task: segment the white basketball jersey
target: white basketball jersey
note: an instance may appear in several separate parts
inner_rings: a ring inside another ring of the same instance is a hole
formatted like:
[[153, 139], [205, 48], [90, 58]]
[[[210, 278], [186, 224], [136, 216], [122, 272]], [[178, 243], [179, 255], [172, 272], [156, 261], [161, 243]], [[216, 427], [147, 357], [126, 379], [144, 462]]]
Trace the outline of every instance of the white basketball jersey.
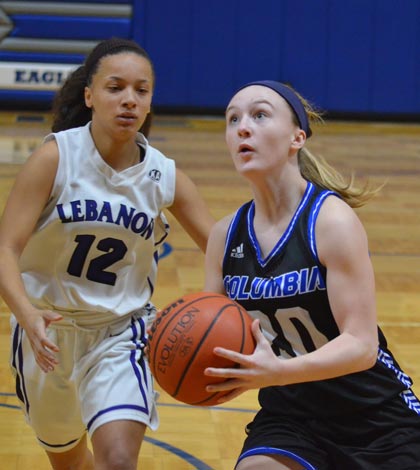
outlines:
[[148, 302], [153, 292], [156, 279], [159, 246], [167, 235], [169, 227], [161, 211], [173, 203], [175, 188], [175, 162], [150, 146], [142, 135], [138, 134], [137, 141], [145, 150], [145, 158], [141, 163], [117, 173], [100, 156], [90, 135], [90, 123], [85, 126], [48, 135], [45, 140], [56, 139], [59, 150], [59, 164], [50, 199], [39, 220], [33, 235], [23, 253], [20, 262], [21, 271], [28, 295], [35, 306], [55, 310], [83, 325], [107, 323], [138, 310]]

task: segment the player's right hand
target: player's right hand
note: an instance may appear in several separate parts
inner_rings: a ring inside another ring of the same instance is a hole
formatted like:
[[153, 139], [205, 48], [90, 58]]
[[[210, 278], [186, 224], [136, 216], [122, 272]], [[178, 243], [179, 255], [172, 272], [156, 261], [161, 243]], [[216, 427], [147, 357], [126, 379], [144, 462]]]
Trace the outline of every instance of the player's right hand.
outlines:
[[53, 371], [55, 367], [59, 362], [57, 358], [57, 354], [59, 350], [58, 346], [53, 343], [47, 336], [46, 331], [49, 325], [53, 322], [60, 321], [63, 317], [59, 314], [49, 310], [40, 310], [35, 308], [25, 316], [24, 324], [21, 325], [25, 332], [30, 342], [36, 362], [45, 373]]

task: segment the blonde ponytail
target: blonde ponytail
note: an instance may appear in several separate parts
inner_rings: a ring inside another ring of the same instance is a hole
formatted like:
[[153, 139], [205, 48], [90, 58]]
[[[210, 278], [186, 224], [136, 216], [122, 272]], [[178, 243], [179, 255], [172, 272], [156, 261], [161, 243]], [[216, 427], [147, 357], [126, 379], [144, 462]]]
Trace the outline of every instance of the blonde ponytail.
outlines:
[[300, 151], [298, 155], [298, 161], [300, 172], [305, 179], [323, 188], [331, 190], [339, 194], [347, 204], [353, 208], [361, 207], [379, 192], [383, 185], [377, 188], [372, 188], [368, 181], [361, 187], [356, 186], [354, 174], [349, 177], [348, 181], [322, 157], [313, 155], [308, 149], [304, 147]]
[[[355, 178], [353, 173], [347, 180], [321, 156], [316, 156], [309, 151], [305, 146], [299, 151], [298, 158], [299, 169], [302, 175], [305, 179], [325, 189], [331, 190], [339, 194], [347, 204], [354, 208], [360, 207], [364, 205], [382, 189], [383, 184], [376, 188], [372, 188], [368, 180], [361, 188], [355, 184]], [[304, 106], [311, 125], [315, 123], [323, 123], [321, 113], [315, 109], [307, 100], [294, 90]]]

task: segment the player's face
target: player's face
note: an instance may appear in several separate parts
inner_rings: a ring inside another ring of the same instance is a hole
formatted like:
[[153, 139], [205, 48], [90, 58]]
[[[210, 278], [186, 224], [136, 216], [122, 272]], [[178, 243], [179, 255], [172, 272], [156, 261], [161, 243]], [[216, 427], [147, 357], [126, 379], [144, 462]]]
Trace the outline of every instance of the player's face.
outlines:
[[92, 119], [96, 125], [101, 127], [112, 136], [115, 132], [134, 133], [140, 128], [151, 108], [153, 88], [153, 73], [149, 61], [135, 53], [124, 52], [118, 54], [107, 56], [101, 59], [97, 71], [93, 76], [91, 85], [85, 89], [85, 104], [92, 109]]
[[294, 123], [292, 112], [288, 104], [279, 94], [267, 87], [261, 86], [250, 86], [241, 90], [233, 97], [226, 110], [226, 141], [237, 171], [241, 173], [252, 171], [271, 171], [275, 168], [280, 167], [289, 157], [297, 152], [294, 146], [296, 136], [303, 133]]

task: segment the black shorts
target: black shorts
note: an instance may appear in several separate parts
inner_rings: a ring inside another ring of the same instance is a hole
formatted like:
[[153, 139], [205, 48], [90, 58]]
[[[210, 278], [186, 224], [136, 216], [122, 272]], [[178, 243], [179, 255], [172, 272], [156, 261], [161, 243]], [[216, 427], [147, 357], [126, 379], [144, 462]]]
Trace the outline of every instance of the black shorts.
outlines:
[[420, 470], [420, 415], [408, 408], [401, 398], [397, 397], [391, 401], [384, 403], [381, 407], [369, 408], [363, 411], [336, 417], [305, 419], [293, 417], [289, 415], [275, 415], [263, 409], [258, 412], [254, 420], [247, 427], [247, 437], [238, 461], [251, 455], [271, 454], [284, 455], [297, 461], [307, 470]]

